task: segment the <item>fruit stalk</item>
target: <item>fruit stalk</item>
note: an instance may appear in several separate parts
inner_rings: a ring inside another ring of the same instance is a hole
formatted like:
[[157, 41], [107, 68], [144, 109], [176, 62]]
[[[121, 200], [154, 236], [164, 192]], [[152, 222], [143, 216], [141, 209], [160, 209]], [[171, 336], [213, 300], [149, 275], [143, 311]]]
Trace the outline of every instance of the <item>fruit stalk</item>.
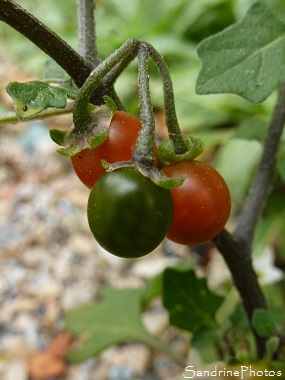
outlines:
[[138, 136], [134, 152], [132, 159], [134, 163], [141, 164], [147, 167], [152, 167], [154, 163], [154, 153], [155, 131], [155, 122], [153, 108], [151, 102], [149, 83], [148, 66], [148, 48], [146, 44], [142, 42], [140, 45], [138, 52], [138, 77], [139, 97], [140, 119], [142, 123], [142, 128]]

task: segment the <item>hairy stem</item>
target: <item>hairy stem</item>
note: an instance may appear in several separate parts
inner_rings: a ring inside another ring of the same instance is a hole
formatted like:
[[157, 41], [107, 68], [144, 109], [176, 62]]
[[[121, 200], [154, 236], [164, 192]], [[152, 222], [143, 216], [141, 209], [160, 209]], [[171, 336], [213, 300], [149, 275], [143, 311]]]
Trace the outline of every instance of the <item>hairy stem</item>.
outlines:
[[95, 22], [94, 12], [95, 10], [95, 5], [94, 0], [78, 0], [77, 5], [78, 24], [79, 46], [79, 53], [92, 67], [96, 67], [101, 61], [99, 57], [96, 43]]
[[[245, 201], [240, 217], [239, 223], [233, 235], [228, 234], [225, 230], [213, 240], [219, 250], [223, 256], [231, 272], [235, 285], [240, 293], [250, 324], [252, 316], [254, 310], [258, 308], [266, 308], [265, 300], [261, 289], [258, 283], [257, 278], [252, 266], [251, 255], [251, 248], [255, 230], [260, 216], [263, 210], [271, 186], [277, 150], [285, 122], [285, 81], [280, 87], [277, 102], [270, 122], [262, 156], [248, 196]], [[265, 354], [266, 349], [265, 345], [266, 341], [265, 338], [259, 336], [253, 329], [256, 341], [258, 354], [260, 358]]]
[[272, 184], [275, 160], [281, 136], [285, 122], [285, 81], [280, 87], [277, 102], [270, 122], [262, 156], [253, 182], [248, 196], [245, 201], [240, 217], [238, 226], [234, 234], [238, 238], [242, 239], [248, 243], [246, 244], [251, 244], [252, 242], [256, 225], [262, 212]]
[[76, 101], [75, 102], [73, 112], [75, 129], [78, 126], [82, 125], [82, 120], [85, 119], [89, 112], [89, 102], [92, 95], [102, 83], [104, 84], [103, 78], [113, 67], [117, 65], [124, 56], [130, 54], [134, 49], [136, 50], [140, 43], [140, 41], [136, 39], [129, 39], [118, 49], [105, 60], [94, 69], [80, 90]]
[[113, 85], [118, 78], [126, 68], [134, 59], [137, 56], [138, 52], [139, 44], [136, 44], [136, 45], [132, 51], [130, 51], [130, 53], [125, 55], [118, 64], [113, 67], [104, 78], [104, 82], [108, 85]]
[[165, 113], [166, 119], [166, 123], [168, 130], [170, 139], [172, 139], [174, 144], [176, 154], [181, 154], [185, 153], [188, 149], [184, 141], [179, 125], [176, 113], [174, 95], [173, 86], [170, 74], [169, 73], [168, 68], [164, 60], [160, 54], [156, 50], [151, 44], [147, 44], [149, 51], [150, 56], [157, 67], [162, 79], [164, 93]]
[[[250, 253], [250, 247], [241, 240], [234, 239], [232, 235], [225, 230], [223, 230], [213, 241], [223, 256], [231, 273], [235, 285], [240, 295], [250, 324], [251, 324], [252, 316], [255, 309], [259, 308], [266, 309], [266, 305], [263, 293], [258, 283], [257, 276], [253, 268]], [[261, 359], [266, 351], [266, 338], [259, 336], [252, 326], [255, 337], [258, 355]]]
[[148, 167], [152, 167], [154, 160], [154, 152], [155, 130], [155, 122], [153, 108], [151, 102], [149, 83], [148, 66], [148, 56], [149, 58], [148, 48], [146, 44], [142, 42], [140, 45], [138, 52], [138, 75], [139, 97], [140, 119], [142, 123], [142, 128], [139, 134], [136, 144], [132, 159], [135, 163], [140, 163]]

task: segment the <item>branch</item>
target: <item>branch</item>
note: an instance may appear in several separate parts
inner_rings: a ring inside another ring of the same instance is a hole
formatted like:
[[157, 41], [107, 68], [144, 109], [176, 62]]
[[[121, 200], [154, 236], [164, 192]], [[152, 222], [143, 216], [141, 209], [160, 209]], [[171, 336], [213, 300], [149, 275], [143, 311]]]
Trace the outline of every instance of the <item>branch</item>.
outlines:
[[[250, 324], [253, 312], [257, 308], [266, 308], [265, 300], [252, 265], [251, 256], [251, 248], [255, 230], [257, 223], [262, 212], [271, 187], [277, 150], [284, 126], [285, 122], [285, 81], [280, 87], [277, 102], [270, 122], [262, 156], [248, 196], [245, 201], [240, 217], [239, 223], [233, 235], [224, 230], [213, 241], [223, 256], [231, 272], [233, 279], [242, 299]], [[263, 357], [266, 351], [265, 342], [265, 338], [259, 336], [252, 327], [255, 337], [257, 346], [258, 356]]]
[[92, 68], [82, 57], [57, 35], [32, 15], [12, 0], [0, 0], [0, 19], [12, 27], [26, 37], [58, 63], [70, 76], [79, 88], [90, 74]]
[[238, 238], [242, 239], [248, 243], [246, 244], [251, 244], [252, 242], [256, 226], [259, 218], [264, 208], [265, 203], [271, 187], [274, 171], [274, 166], [279, 143], [285, 123], [285, 81], [280, 87], [277, 102], [270, 122], [262, 156], [253, 182], [248, 196], [246, 199], [240, 216], [239, 223], [234, 234]]
[[78, 24], [79, 46], [79, 53], [94, 69], [101, 61], [99, 57], [96, 43], [95, 22], [94, 13], [95, 9], [95, 5], [94, 0], [78, 0], [77, 10], [78, 18]]
[[[266, 309], [266, 305], [264, 297], [260, 287], [258, 283], [256, 274], [253, 268], [250, 253], [250, 247], [241, 240], [234, 239], [232, 235], [225, 230], [223, 230], [213, 241], [223, 256], [232, 275], [233, 281], [240, 294], [248, 318], [250, 325], [254, 310], [258, 308]], [[266, 351], [266, 338], [259, 336], [251, 325], [255, 336], [258, 354], [259, 358], [263, 357]]]
[[[79, 88], [82, 86], [92, 71], [92, 66], [55, 33], [42, 23], [36, 18], [20, 6], [13, 0], [0, 0], [0, 20], [6, 23], [26, 37], [61, 66], [72, 79]], [[98, 87], [90, 100], [94, 104], [100, 104], [104, 103], [103, 96], [108, 95], [113, 98], [120, 108], [121, 104], [114, 90], [113, 86], [107, 86], [102, 82]]]

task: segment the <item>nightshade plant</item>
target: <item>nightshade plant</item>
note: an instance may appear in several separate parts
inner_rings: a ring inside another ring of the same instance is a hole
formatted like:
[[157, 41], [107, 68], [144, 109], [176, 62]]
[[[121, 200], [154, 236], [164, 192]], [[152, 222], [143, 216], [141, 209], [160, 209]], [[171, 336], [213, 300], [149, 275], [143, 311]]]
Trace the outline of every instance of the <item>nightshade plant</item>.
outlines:
[[[222, 354], [222, 359], [235, 361], [266, 360], [269, 366], [279, 365], [284, 357], [284, 322], [275, 323], [273, 313], [260, 286], [252, 264], [252, 248], [255, 231], [267, 203], [269, 193], [274, 183], [275, 165], [285, 119], [285, 66], [284, 62], [285, 42], [285, 23], [260, 1], [251, 6], [244, 18], [235, 24], [201, 42], [198, 47], [198, 54], [201, 60], [201, 68], [197, 81], [197, 94], [234, 93], [253, 103], [263, 102], [276, 88], [278, 92], [276, 103], [267, 130], [261, 158], [248, 195], [239, 213], [237, 226], [232, 233], [224, 229], [212, 240], [222, 255], [231, 273], [233, 282], [240, 296], [254, 342], [255, 353], [244, 357], [239, 356], [239, 350], [234, 348], [234, 331], [238, 324], [234, 319], [237, 315], [238, 306], [230, 311], [226, 310], [230, 295], [223, 297], [214, 293], [209, 289], [206, 279], [198, 278], [193, 269], [182, 267], [168, 268], [146, 285], [145, 289], [120, 290], [109, 288], [103, 292], [103, 301], [66, 313], [65, 327], [75, 334], [88, 336], [81, 345], [69, 352], [68, 356], [71, 361], [80, 361], [97, 354], [110, 345], [130, 341], [140, 341], [168, 353], [182, 364], [183, 360], [168, 344], [160, 342], [146, 331], [140, 319], [141, 310], [149, 305], [154, 296], [161, 295], [165, 307], [168, 311], [170, 323], [191, 333], [191, 346], [213, 345]], [[93, 0], [79, 0], [78, 5], [79, 35], [79, 53], [13, 0], [0, 0], [0, 19], [25, 36], [43, 51], [63, 69], [64, 75], [55, 83], [37, 81], [26, 83], [13, 82], [7, 85], [7, 92], [13, 99], [17, 118], [23, 120], [47, 116], [51, 109], [58, 109], [59, 113], [73, 112], [74, 126], [68, 131], [51, 130], [51, 137], [60, 147], [58, 152], [66, 156], [75, 156], [85, 149], [94, 149], [108, 138], [108, 128], [116, 111], [125, 109], [114, 89], [114, 83], [130, 63], [137, 57], [138, 63], [138, 84], [141, 128], [132, 156], [129, 160], [112, 163], [102, 162], [106, 171], [136, 169], [142, 175], [167, 190], [182, 184], [184, 177], [169, 178], [155, 166], [155, 127], [153, 109], [151, 102], [148, 73], [148, 60], [152, 60], [162, 79], [166, 120], [169, 136], [158, 148], [158, 154], [161, 161], [166, 162], [194, 160], [202, 151], [203, 145], [199, 139], [182, 135], [177, 119], [171, 78], [164, 60], [157, 50], [149, 43], [136, 38], [130, 38], [105, 60], [101, 61], [96, 43]], [[129, 320], [124, 319], [124, 300], [128, 297]], [[277, 162], [284, 179], [284, 159]], [[71, 108], [68, 99], [75, 100]], [[227, 349], [228, 341], [233, 345]]]

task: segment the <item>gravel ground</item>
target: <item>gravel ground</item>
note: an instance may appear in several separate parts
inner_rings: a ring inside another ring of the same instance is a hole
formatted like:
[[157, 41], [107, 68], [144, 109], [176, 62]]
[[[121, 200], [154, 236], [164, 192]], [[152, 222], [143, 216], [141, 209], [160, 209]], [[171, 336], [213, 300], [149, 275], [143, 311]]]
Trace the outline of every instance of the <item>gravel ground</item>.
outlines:
[[[86, 215], [86, 206], [89, 190], [84, 187], [74, 174], [69, 159], [56, 154], [56, 146], [49, 138], [48, 127], [65, 127], [71, 123], [70, 117], [66, 116], [59, 119], [53, 119], [1, 126], [0, 133], [0, 327], [0, 378], [4, 380], [29, 380], [27, 360], [32, 353], [46, 348], [50, 342], [62, 329], [64, 312], [78, 306], [94, 300], [103, 284], [110, 284], [117, 287], [141, 286], [145, 280], [176, 260], [173, 255], [166, 255], [160, 247], [152, 254], [139, 260], [131, 261], [117, 258], [107, 253], [97, 245], [89, 230]], [[147, 347], [140, 344], [129, 344], [118, 347], [112, 347], [97, 358], [91, 359], [81, 364], [69, 364], [65, 375], [60, 379], [73, 380], [114, 380], [143, 379], [148, 380], [171, 379], [183, 370], [162, 353], [154, 353]], [[158, 334], [167, 324], [166, 313], [158, 302], [151, 312], [146, 313], [145, 322], [154, 333]], [[183, 251], [178, 251], [178, 256], [185, 255]]]

